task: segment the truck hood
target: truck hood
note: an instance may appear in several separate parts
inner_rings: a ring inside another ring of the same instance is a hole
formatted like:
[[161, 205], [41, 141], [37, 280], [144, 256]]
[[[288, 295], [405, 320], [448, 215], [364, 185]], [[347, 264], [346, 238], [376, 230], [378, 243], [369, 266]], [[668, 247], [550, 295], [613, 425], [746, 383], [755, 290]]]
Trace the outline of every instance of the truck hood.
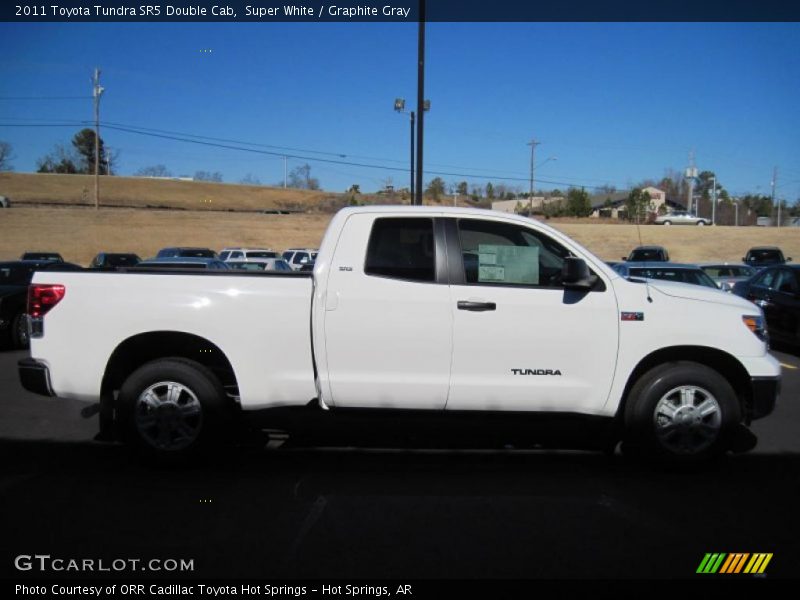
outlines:
[[653, 289], [668, 296], [679, 298], [722, 304], [736, 307], [753, 312], [758, 312], [760, 309], [751, 302], [731, 293], [726, 292], [699, 285], [651, 279], [647, 281], [651, 290]]

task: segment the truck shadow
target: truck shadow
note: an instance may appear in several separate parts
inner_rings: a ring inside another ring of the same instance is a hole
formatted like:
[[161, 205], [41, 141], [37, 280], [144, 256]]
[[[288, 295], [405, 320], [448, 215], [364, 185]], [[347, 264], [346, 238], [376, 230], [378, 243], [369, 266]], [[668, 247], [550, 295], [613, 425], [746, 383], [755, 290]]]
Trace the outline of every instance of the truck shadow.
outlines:
[[770, 576], [794, 576], [800, 547], [797, 539], [800, 455], [739, 455], [700, 469], [670, 469], [582, 452], [527, 452], [299, 449], [268, 451], [252, 448], [233, 451], [188, 468], [174, 469], [142, 464], [121, 446], [0, 440], [0, 459], [6, 467], [0, 477], [3, 568], [7, 575], [45, 577], [49, 574], [11, 572], [14, 555], [36, 552], [68, 557], [193, 558], [196, 569], [190, 573], [157, 573], [157, 577], [376, 577], [423, 578], [692, 577], [705, 552], [774, 552]]

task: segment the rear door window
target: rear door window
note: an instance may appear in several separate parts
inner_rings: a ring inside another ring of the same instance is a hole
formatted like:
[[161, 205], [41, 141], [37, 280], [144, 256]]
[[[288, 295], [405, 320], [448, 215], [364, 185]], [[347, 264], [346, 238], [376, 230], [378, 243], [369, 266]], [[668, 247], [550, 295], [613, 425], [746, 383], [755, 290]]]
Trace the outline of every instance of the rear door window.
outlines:
[[433, 282], [435, 278], [435, 257], [433, 220], [429, 218], [392, 218], [377, 218], [373, 225], [368, 245], [365, 266], [365, 274], [422, 282]]

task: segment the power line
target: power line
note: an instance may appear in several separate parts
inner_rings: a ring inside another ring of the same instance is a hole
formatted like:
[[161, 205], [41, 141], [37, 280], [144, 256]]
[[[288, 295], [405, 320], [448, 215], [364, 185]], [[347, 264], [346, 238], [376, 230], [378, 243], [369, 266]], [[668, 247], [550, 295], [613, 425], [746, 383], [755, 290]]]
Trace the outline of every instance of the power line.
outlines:
[[[205, 140], [229, 141], [222, 138], [215, 138], [191, 134], [182, 134], [196, 139], [163, 133], [155, 133], [159, 131], [167, 131], [131, 126], [124, 126], [114, 125], [109, 122], [104, 122], [105, 128], [117, 131], [139, 135], [226, 149], [278, 157], [286, 157], [305, 161], [335, 164], [388, 171], [405, 172], [407, 168], [332, 159], [251, 148]], [[484, 174], [464, 172], [436, 171], [428, 171], [430, 175], [501, 181], [527, 182], [529, 178], [521, 177], [513, 177], [496, 174]], [[59, 123], [45, 124], [38, 124], [0, 123], [0, 127], [65, 127], [92, 124], [88, 121], [81, 121], [72, 125]], [[545, 184], [571, 187], [574, 184], [567, 181], [561, 181], [539, 178], [538, 181]], [[279, 149], [285, 147], [230, 141], [235, 143]], [[342, 156], [334, 153], [311, 150], [306, 152]], [[591, 189], [603, 189], [607, 186], [585, 185]]]
[[0, 96], [0, 100], [22, 101], [39, 100], [80, 100], [91, 99], [93, 96], [15, 96]]

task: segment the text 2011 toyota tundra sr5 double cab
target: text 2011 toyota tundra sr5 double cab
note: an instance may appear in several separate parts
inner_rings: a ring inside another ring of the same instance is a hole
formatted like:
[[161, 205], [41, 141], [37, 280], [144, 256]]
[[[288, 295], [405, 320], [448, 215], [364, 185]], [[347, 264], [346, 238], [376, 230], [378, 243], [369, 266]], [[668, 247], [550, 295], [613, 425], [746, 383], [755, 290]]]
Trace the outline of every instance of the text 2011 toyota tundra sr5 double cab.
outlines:
[[745, 425], [773, 411], [780, 384], [780, 364], [768, 352], [763, 316], [758, 307], [738, 297], [699, 286], [623, 279], [580, 245], [550, 227], [526, 218], [481, 210], [407, 207], [345, 208], [331, 220], [312, 273], [239, 273], [214, 272], [38, 273], [29, 292], [31, 357], [20, 362], [22, 385], [37, 393], [100, 403], [101, 434], [117, 436], [156, 456], [175, 457], [203, 450], [247, 416], [259, 416], [262, 426], [303, 434], [374, 434], [385, 444], [388, 434], [427, 434], [427, 444], [455, 432], [478, 447], [491, 438], [505, 443], [611, 449], [622, 439], [624, 449], [670, 459], [689, 460], [752, 447], [754, 438]]

